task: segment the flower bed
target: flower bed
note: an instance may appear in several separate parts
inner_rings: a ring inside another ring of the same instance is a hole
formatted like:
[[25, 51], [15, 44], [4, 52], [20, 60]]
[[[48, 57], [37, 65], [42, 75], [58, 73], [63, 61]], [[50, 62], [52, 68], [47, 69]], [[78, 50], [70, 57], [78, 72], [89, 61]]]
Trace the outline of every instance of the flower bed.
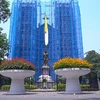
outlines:
[[58, 60], [60, 61], [55, 62], [53, 67], [55, 71], [57, 69], [70, 68], [89, 68], [93, 65], [88, 62], [88, 61], [77, 58], [73, 58], [67, 57], [69, 58], [65, 58]]
[[2, 62], [1, 62], [0, 66], [0, 70], [14, 69], [18, 69], [29, 70], [34, 70], [34, 65], [28, 61], [24, 59], [20, 58], [14, 58], [16, 59], [6, 60]]

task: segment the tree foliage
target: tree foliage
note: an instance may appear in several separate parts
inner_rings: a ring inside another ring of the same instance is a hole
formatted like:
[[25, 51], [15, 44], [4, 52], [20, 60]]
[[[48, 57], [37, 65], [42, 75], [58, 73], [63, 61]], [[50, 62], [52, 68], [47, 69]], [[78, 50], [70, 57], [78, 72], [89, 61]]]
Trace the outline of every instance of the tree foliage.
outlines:
[[[3, 28], [0, 27], [0, 61], [4, 60], [5, 56], [9, 55], [8, 54], [8, 44], [7, 35], [4, 33], [2, 33]], [[10, 15], [9, 2], [6, 0], [0, 0], [0, 24], [2, 22], [6, 22], [8, 19]]]
[[88, 51], [86, 54], [85, 60], [86, 60], [94, 65], [93, 66], [91, 69], [91, 72], [87, 75], [89, 79], [91, 89], [92, 88], [98, 88], [98, 85], [97, 78], [100, 78], [100, 54], [95, 51], [96, 50], [90, 50], [92, 51]]
[[97, 76], [100, 77], [100, 54], [98, 53], [94, 50], [87, 52], [86, 55], [85, 59], [91, 63], [93, 64], [93, 66], [91, 70], [93, 70], [91, 71], [97, 73]]
[[[2, 33], [3, 28], [1, 26], [0, 29], [0, 62], [5, 59], [6, 56], [8, 56], [8, 47], [9, 49], [8, 44], [7, 35], [4, 33]], [[0, 23], [3, 22], [3, 23], [7, 21], [10, 15], [9, 2], [5, 0], [0, 0]], [[8, 81], [6, 80], [10, 80], [9, 79], [5, 77], [0, 75], [0, 87]]]
[[4, 60], [7, 55], [8, 57], [8, 51], [9, 47], [8, 43], [7, 36], [6, 34], [0, 32], [0, 61]]
[[10, 15], [9, 2], [6, 0], [0, 0], [0, 24], [2, 22], [6, 22], [8, 19]]

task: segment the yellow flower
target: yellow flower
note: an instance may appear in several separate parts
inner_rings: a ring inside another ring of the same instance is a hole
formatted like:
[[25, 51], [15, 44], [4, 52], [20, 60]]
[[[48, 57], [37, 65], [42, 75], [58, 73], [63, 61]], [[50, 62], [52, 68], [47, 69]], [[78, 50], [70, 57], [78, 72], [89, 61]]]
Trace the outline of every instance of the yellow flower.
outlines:
[[72, 58], [68, 57], [66, 58], [60, 59], [60, 60], [54, 63], [53, 68], [56, 69], [69, 68], [74, 68], [72, 67], [77, 68], [89, 68], [93, 65], [88, 62], [88, 61], [77, 58]]

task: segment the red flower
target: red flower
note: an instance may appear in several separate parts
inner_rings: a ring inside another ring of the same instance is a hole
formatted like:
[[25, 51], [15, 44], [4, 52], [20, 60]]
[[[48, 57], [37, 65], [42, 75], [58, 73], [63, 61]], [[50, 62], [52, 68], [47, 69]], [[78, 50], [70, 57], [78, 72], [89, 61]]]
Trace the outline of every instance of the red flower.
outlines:
[[23, 69], [30, 70], [34, 70], [34, 66], [33, 63], [30, 62], [22, 58], [14, 58], [10, 60], [6, 60], [2, 62], [1, 62], [0, 66], [0, 70], [11, 69]]

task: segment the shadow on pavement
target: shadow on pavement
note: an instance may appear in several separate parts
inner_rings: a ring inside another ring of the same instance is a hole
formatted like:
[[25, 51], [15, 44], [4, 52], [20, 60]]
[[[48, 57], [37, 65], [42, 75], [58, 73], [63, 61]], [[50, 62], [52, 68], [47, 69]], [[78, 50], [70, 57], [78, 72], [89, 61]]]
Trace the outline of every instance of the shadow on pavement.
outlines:
[[87, 99], [76, 99], [79, 100], [100, 100], [100, 98], [87, 98], [89, 99], [85, 98]]
[[59, 94], [70, 95], [78, 95], [89, 94], [95, 94], [93, 93], [75, 93], [77, 94], [73, 93], [75, 94], [71, 93], [67, 93], [67, 94], [64, 92], [60, 93], [56, 93]]
[[2, 95], [36, 95], [38, 93], [32, 93], [28, 92], [30, 93], [20, 94], [13, 94], [5, 93]]

